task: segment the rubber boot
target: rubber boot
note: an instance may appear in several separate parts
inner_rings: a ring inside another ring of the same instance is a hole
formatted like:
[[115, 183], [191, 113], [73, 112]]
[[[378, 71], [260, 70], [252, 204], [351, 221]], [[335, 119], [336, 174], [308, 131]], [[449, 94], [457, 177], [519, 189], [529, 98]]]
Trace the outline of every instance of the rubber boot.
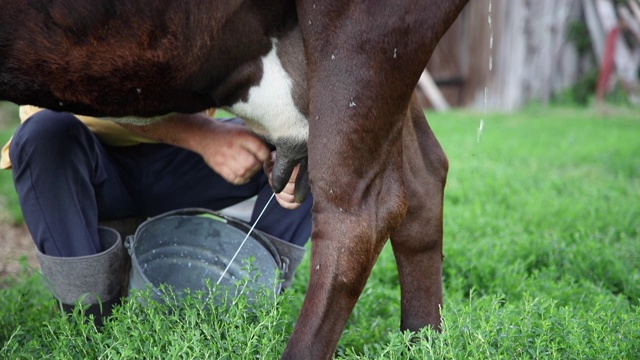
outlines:
[[304, 247], [290, 243], [270, 235], [263, 233], [269, 239], [276, 249], [281, 259], [285, 264], [282, 275], [283, 279], [282, 288], [281, 286], [282, 291], [291, 286], [296, 271], [304, 258], [306, 251]]
[[[145, 217], [130, 217], [128, 218], [124, 218], [112, 220], [102, 220], [98, 222], [100, 226], [112, 228], [118, 232], [123, 241], [128, 237], [126, 236], [134, 235], [137, 229], [147, 218]], [[125, 256], [125, 260], [123, 273], [124, 275], [121, 290], [121, 298], [127, 298], [129, 294], [129, 284], [130, 278], [129, 276], [131, 268], [131, 259], [129, 256]]]
[[75, 257], [55, 257], [44, 254], [37, 250], [36, 254], [41, 266], [42, 273], [49, 288], [54, 297], [60, 301], [65, 312], [72, 312], [76, 304], [88, 305], [85, 311], [85, 316], [94, 315], [94, 321], [97, 327], [102, 327], [103, 319], [111, 314], [112, 307], [120, 301], [123, 282], [125, 275], [125, 264], [126, 254], [120, 235], [113, 228], [99, 227], [99, 238], [104, 251], [94, 255]]

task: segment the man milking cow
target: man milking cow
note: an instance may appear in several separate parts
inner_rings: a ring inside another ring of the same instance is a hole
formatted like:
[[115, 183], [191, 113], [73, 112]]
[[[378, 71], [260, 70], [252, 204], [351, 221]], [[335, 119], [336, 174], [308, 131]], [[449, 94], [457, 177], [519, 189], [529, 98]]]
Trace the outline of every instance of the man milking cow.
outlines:
[[[283, 358], [293, 359], [330, 358], [352, 309], [386, 240], [390, 238], [398, 264], [401, 287], [401, 329], [415, 330], [425, 326], [439, 328], [442, 299], [442, 201], [448, 161], [411, 94], [438, 40], [461, 11], [468, 0], [387, 2], [319, 1], [146, 1], [4, 1], [0, 24], [0, 98], [23, 104], [32, 104], [59, 112], [112, 117], [115, 121], [146, 124], [147, 129], [157, 123], [187, 120], [177, 113], [196, 113], [212, 107], [225, 107], [242, 117], [257, 135], [275, 147], [277, 154], [272, 174], [272, 187], [285, 200], [303, 201], [310, 180], [314, 200], [310, 283], [301, 312]], [[247, 178], [265, 158], [265, 151], [257, 150], [247, 172], [219, 173], [233, 182]], [[157, 139], [171, 142], [177, 134], [172, 131]], [[295, 175], [295, 187], [289, 182]]]
[[[264, 142], [254, 135], [237, 119], [220, 120], [203, 113], [190, 115], [176, 114], [144, 127], [130, 126], [133, 132], [113, 122], [26, 106], [19, 109], [23, 122], [3, 151], [1, 164], [4, 169], [11, 167], [24, 219], [36, 245], [37, 256], [52, 291], [65, 310], [71, 311], [80, 300], [89, 306], [84, 313], [93, 315], [98, 325], [127, 290], [123, 287], [129, 274], [125, 265], [124, 233], [114, 242], [111, 227], [103, 226], [109, 221], [152, 217], [173, 210], [187, 208], [201, 208], [219, 210], [256, 196], [256, 205], [251, 217], [252, 224], [272, 194], [269, 178], [272, 166], [271, 151]], [[296, 171], [290, 181], [276, 197], [278, 204], [269, 204], [256, 228], [269, 235], [290, 261], [287, 275], [289, 282], [304, 254], [304, 245], [311, 235], [311, 197], [301, 204], [294, 201], [293, 194]]]

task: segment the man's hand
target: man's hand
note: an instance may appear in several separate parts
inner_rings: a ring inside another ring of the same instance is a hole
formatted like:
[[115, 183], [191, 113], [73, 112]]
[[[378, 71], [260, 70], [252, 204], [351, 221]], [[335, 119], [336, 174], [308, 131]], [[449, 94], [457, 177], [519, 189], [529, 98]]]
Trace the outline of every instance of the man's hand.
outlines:
[[[299, 170], [299, 164], [294, 169], [290, 178], [288, 182], [280, 194], [276, 194], [276, 199], [280, 205], [284, 208], [293, 210], [298, 208], [301, 204], [295, 201], [294, 196], [295, 184], [296, 180]], [[270, 159], [264, 162], [264, 172], [268, 175], [269, 183], [272, 184], [272, 172], [275, 161], [276, 152], [273, 152]]]
[[270, 151], [264, 142], [253, 134], [247, 127], [229, 123], [216, 122], [215, 131], [211, 131], [207, 139], [202, 141], [197, 151], [211, 168], [229, 182], [237, 185], [246, 183], [261, 169], [263, 162], [267, 161], [270, 157]]
[[221, 122], [201, 113], [195, 114], [176, 114], [168, 114], [163, 120], [142, 126], [121, 123], [120, 125], [145, 137], [184, 148], [198, 153], [211, 168], [229, 182], [233, 184], [243, 184], [249, 181], [261, 167], [264, 162], [270, 159], [270, 150], [264, 142], [250, 131], [247, 127], [235, 124]]

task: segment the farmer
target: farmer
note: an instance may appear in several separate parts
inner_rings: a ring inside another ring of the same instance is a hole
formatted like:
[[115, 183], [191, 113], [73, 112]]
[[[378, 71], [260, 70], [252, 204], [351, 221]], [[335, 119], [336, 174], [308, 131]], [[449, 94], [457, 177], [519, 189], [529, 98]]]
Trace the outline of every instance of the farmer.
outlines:
[[[3, 148], [0, 167], [13, 169], [14, 180], [25, 222], [35, 242], [38, 260], [53, 293], [67, 311], [81, 300], [90, 305], [86, 313], [95, 315], [98, 323], [120, 299], [127, 274], [124, 266], [125, 250], [119, 237], [112, 229], [99, 226], [99, 222], [136, 217], [149, 217], [180, 208], [197, 207], [219, 210], [258, 195], [251, 219], [252, 224], [272, 194], [269, 176], [274, 161], [269, 147], [249, 131], [239, 119], [217, 120], [206, 113], [192, 114], [174, 114], [161, 121], [144, 126], [120, 125], [113, 122], [22, 105], [20, 112], [21, 124], [8, 144]], [[304, 245], [311, 235], [311, 196], [300, 205], [293, 200], [295, 171], [288, 185], [268, 207], [255, 228], [271, 236], [280, 254], [289, 258], [291, 271], [285, 275], [285, 283], [290, 283], [292, 275], [304, 254]]]

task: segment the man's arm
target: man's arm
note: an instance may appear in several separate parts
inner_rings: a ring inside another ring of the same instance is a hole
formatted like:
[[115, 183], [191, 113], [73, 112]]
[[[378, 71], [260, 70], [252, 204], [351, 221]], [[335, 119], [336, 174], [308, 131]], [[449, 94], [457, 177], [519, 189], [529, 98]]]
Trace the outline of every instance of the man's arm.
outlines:
[[[136, 125], [120, 122], [119, 124], [131, 131], [148, 138], [190, 150], [199, 154], [209, 166], [226, 180], [234, 184], [243, 184], [249, 181], [253, 175], [263, 167], [270, 180], [273, 163], [270, 150], [264, 142], [250, 131], [247, 127], [235, 124], [221, 122], [201, 113], [195, 114], [169, 114], [161, 120], [142, 125]], [[289, 209], [294, 209], [300, 206], [293, 198], [297, 168], [292, 175], [286, 187], [276, 198], [280, 205]]]
[[270, 149], [246, 127], [234, 124], [220, 122], [204, 114], [197, 114], [170, 114], [160, 121], [156, 121], [145, 125], [136, 125], [120, 123], [120, 125], [136, 133], [148, 138], [187, 149], [198, 153], [210, 167], [228, 181], [234, 184], [245, 184], [261, 168], [263, 163], [270, 158]]

